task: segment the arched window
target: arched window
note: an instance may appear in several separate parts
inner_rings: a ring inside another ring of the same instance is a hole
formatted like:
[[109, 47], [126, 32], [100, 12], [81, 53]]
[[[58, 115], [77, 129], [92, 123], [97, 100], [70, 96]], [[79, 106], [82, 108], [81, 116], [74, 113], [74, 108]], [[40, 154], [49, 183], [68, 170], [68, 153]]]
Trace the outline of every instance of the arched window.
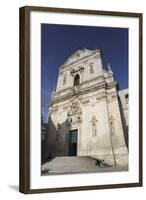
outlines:
[[80, 77], [77, 73], [74, 78], [74, 86], [78, 86], [80, 83]]

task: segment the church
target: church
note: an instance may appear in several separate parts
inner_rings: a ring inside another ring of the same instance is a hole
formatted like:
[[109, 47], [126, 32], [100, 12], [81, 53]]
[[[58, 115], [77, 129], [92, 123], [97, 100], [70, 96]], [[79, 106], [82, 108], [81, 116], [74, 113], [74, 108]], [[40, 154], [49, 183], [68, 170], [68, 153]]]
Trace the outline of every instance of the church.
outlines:
[[58, 76], [56, 88], [53, 90], [49, 104], [48, 123], [48, 129], [47, 140], [48, 150], [54, 157], [59, 156], [87, 156], [96, 159], [104, 159], [104, 161], [113, 165], [128, 165], [128, 98], [129, 100], [128, 89], [120, 90], [118, 88], [118, 84], [116, 80], [114, 80], [114, 75], [110, 64], [107, 65], [106, 69], [103, 68], [101, 50], [97, 49], [92, 50], [86, 49], [79, 49], [74, 54], [69, 57], [63, 65], [61, 65], [58, 72]]

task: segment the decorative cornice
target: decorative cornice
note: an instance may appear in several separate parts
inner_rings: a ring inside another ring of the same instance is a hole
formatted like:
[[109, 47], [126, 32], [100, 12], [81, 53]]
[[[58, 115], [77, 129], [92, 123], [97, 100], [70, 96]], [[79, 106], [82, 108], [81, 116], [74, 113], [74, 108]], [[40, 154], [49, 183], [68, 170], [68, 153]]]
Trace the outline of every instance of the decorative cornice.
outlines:
[[117, 86], [117, 82], [115, 81], [107, 84], [107, 89], [110, 89]]
[[75, 90], [77, 89], [73, 88], [74, 90], [73, 89], [71, 93], [70, 91], [70, 93], [60, 97], [57, 97], [51, 100], [50, 105], [52, 105], [52, 104], [67, 100], [67, 99], [71, 98], [76, 95], [80, 95], [87, 94], [87, 93], [97, 91], [97, 90], [102, 88], [106, 88], [106, 84], [105, 82], [101, 82], [103, 83], [93, 85], [84, 89], [79, 90], [81, 89]]

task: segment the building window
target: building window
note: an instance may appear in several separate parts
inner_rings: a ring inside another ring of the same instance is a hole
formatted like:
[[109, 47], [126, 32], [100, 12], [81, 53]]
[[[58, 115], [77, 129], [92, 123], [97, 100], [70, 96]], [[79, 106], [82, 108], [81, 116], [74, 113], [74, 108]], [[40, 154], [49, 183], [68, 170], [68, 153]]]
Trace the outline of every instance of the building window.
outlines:
[[129, 95], [127, 93], [125, 96], [126, 104], [128, 104], [129, 100]]
[[80, 83], [80, 77], [77, 73], [77, 75], [75, 75], [74, 80], [74, 86], [78, 86]]
[[90, 74], [93, 74], [94, 73], [94, 69], [92, 64], [90, 67]]

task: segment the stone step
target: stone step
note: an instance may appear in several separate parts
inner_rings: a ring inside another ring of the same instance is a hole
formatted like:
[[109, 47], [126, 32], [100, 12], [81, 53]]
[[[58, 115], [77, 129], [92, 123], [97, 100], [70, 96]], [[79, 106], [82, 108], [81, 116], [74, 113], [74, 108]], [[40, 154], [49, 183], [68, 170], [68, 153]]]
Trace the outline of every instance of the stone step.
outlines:
[[70, 157], [56, 157], [49, 162], [44, 164], [42, 167], [42, 170], [55, 170], [53, 171], [62, 170], [67, 170], [68, 168], [72, 170], [82, 169], [86, 169], [87, 167], [87, 169], [91, 168], [92, 169], [96, 168], [95, 161], [95, 160], [89, 157], [85, 156], [72, 156]]

